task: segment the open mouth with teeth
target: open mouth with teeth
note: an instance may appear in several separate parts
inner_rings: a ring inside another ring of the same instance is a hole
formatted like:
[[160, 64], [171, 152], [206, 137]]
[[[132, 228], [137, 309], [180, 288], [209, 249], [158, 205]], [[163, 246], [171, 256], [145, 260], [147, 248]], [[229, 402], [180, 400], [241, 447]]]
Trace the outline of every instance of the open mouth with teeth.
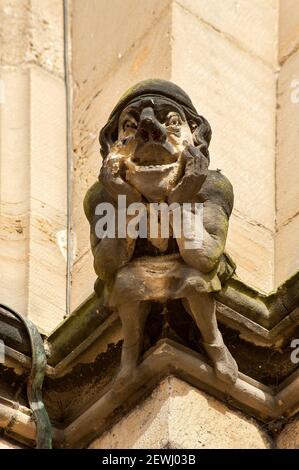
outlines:
[[163, 168], [170, 167], [177, 163], [178, 155], [173, 151], [172, 147], [168, 144], [161, 145], [154, 143], [149, 143], [149, 144], [138, 146], [131, 161], [135, 166], [135, 171], [138, 171], [138, 167], [143, 170], [147, 169], [147, 170], [151, 171], [155, 169], [159, 169], [162, 170]]
[[126, 174], [126, 180], [130, 183], [150, 201], [159, 201], [164, 199], [171, 189], [175, 186], [182, 175], [183, 171], [182, 159], [179, 158], [179, 153], [173, 151], [172, 146], [154, 144], [150, 143], [137, 148], [133, 156], [127, 160], [126, 165], [127, 169]]

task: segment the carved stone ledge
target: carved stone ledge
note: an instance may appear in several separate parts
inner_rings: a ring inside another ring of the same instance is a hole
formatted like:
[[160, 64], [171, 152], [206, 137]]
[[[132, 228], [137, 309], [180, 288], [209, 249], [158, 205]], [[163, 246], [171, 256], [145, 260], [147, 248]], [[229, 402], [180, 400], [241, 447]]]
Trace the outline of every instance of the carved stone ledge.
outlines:
[[[44, 389], [46, 405], [50, 412], [52, 423], [71, 422], [94, 402], [117, 373], [122, 336], [121, 326], [117, 315], [108, 311], [101, 312], [99, 303], [95, 296], [91, 296], [86, 303], [71, 315], [48, 339], [48, 363], [46, 372], [47, 376]], [[288, 346], [291, 340], [291, 335], [298, 336], [298, 309], [288, 314], [269, 331], [243, 314], [238, 312], [218, 301], [217, 306], [217, 314], [221, 330], [228, 345], [236, 357], [240, 370], [247, 376], [257, 379], [259, 383], [266, 383], [275, 393], [295, 380], [298, 367], [290, 361], [290, 350]], [[31, 362], [29, 357], [11, 347], [6, 346], [6, 357], [8, 370], [15, 370], [19, 373], [13, 380], [2, 375], [2, 381], [18, 383], [21, 372], [30, 368]], [[61, 407], [56, 406], [58, 397], [61, 403]], [[297, 381], [293, 385], [295, 395]], [[12, 397], [16, 390], [11, 390]], [[234, 289], [236, 284], [234, 279]], [[235, 288], [235, 298], [237, 293]]]
[[[266, 296], [243, 284], [240, 280], [235, 278], [228, 281], [222, 292], [217, 295], [217, 316], [220, 322], [240, 332], [241, 337], [252, 343], [266, 347], [279, 346], [284, 339], [288, 339], [299, 324], [299, 272], [278, 288], [276, 292]], [[51, 367], [55, 369], [59, 362], [59, 374], [63, 374], [64, 368], [77, 356], [91, 344], [111, 322], [117, 321], [110, 311], [103, 309], [97, 295], [93, 294], [82, 304], [50, 334], [46, 341], [46, 345], [48, 356], [48, 374], [58, 374]], [[21, 323], [5, 312], [0, 310], [1, 337], [7, 346], [26, 355], [30, 354], [30, 346], [27, 335]]]
[[[255, 344], [268, 347], [280, 344], [282, 340], [288, 338], [299, 324], [299, 312], [297, 308], [299, 304], [299, 272], [274, 292], [267, 296], [247, 286], [238, 279], [234, 278], [229, 280], [222, 291], [216, 295], [217, 301], [217, 316], [221, 322], [239, 331], [245, 339]], [[72, 351], [78, 348], [83, 349], [82, 343], [112, 314], [107, 310], [103, 309], [99, 300], [94, 293], [82, 304], [48, 337], [47, 341], [49, 357], [48, 363], [54, 367]]]
[[[205, 362], [202, 356], [170, 340], [163, 340], [147, 352], [143, 360], [133, 373], [121, 379], [113, 381], [104, 388], [100, 397], [68, 424], [60, 423], [58, 428], [54, 428], [54, 443], [56, 447], [86, 447], [93, 439], [101, 434], [150, 393], [163, 378], [170, 376], [174, 376], [205, 392], [214, 397], [221, 400], [229, 406], [241, 410], [263, 422], [270, 422], [295, 415], [299, 410], [299, 397], [298, 393], [299, 381], [299, 371], [288, 379], [276, 390], [266, 386], [240, 373], [235, 385], [226, 385], [216, 377], [212, 367]], [[31, 430], [26, 430], [26, 435], [34, 436], [32, 421], [27, 420]], [[72, 392], [78, 394], [78, 389]], [[3, 417], [0, 421], [2, 427]], [[17, 431], [21, 433], [21, 427]], [[23, 422], [21, 418], [20, 427]]]

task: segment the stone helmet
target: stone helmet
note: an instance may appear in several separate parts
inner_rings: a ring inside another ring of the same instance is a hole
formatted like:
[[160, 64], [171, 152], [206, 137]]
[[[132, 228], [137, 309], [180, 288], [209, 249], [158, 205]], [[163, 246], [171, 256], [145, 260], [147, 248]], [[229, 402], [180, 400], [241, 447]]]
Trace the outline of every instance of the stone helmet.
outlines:
[[124, 108], [130, 103], [139, 99], [158, 96], [173, 102], [181, 107], [184, 112], [188, 123], [193, 134], [194, 145], [199, 146], [202, 152], [209, 158], [208, 148], [211, 138], [211, 128], [207, 120], [198, 114], [191, 100], [184, 90], [177, 85], [169, 81], [160, 79], [147, 79], [136, 84], [127, 90], [121, 97], [112, 111], [105, 126], [101, 130], [99, 139], [101, 147], [101, 152], [103, 159], [108, 155], [111, 145], [117, 140], [118, 124], [119, 117]]

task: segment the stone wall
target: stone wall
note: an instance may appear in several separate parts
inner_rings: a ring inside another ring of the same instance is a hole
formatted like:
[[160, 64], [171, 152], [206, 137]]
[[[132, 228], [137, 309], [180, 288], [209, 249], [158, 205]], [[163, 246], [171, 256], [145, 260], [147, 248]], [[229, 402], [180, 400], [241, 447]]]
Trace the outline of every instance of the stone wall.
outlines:
[[66, 200], [67, 195], [66, 172], [66, 123], [63, 51], [63, 4], [61, 0], [0, 0], [1, 83], [0, 126], [0, 189], [1, 218], [0, 251], [0, 270], [1, 274], [0, 293], [1, 301], [31, 318], [42, 331], [49, 332], [59, 323], [65, 314], [66, 294], [66, 254], [63, 246], [66, 228]]

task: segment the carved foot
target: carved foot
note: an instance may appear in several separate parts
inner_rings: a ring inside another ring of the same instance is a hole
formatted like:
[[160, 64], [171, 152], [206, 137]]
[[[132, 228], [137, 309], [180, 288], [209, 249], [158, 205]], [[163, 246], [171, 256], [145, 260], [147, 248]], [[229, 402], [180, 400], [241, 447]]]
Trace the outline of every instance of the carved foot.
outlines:
[[139, 361], [139, 351], [140, 350], [135, 347], [131, 347], [129, 348], [123, 347], [122, 352], [122, 356], [120, 368], [117, 375], [115, 379], [116, 381], [120, 381], [124, 379], [128, 380], [128, 377], [132, 376], [136, 368]]
[[231, 354], [228, 349], [223, 342], [222, 338], [216, 343], [210, 344], [204, 343], [204, 346], [208, 354], [214, 365], [215, 373], [218, 378], [223, 381], [227, 383], [233, 384], [236, 382], [238, 375], [238, 367], [236, 362]]

